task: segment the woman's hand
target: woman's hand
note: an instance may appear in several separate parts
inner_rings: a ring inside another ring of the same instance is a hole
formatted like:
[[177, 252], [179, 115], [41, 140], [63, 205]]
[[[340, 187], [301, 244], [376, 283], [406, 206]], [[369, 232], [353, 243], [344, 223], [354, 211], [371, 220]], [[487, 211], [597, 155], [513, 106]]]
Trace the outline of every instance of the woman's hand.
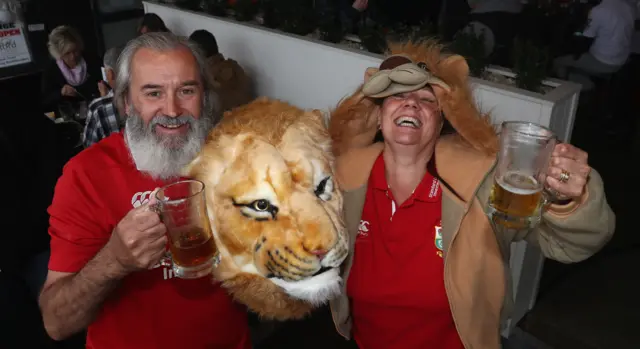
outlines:
[[71, 97], [75, 97], [77, 94], [76, 90], [71, 86], [67, 84], [66, 84], [62, 87], [61, 94], [61, 95]]
[[560, 199], [578, 199], [584, 192], [591, 169], [587, 162], [588, 158], [588, 154], [582, 150], [571, 145], [562, 143], [555, 146], [547, 174], [546, 182], [549, 188], [556, 192]]

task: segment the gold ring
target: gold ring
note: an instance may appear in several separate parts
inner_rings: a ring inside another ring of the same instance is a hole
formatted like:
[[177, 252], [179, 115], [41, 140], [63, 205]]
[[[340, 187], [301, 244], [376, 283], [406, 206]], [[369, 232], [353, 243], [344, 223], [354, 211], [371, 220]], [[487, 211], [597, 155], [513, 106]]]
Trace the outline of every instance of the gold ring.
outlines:
[[559, 180], [562, 183], [567, 183], [569, 180], [571, 175], [568, 171], [564, 170], [563, 169], [560, 175]]

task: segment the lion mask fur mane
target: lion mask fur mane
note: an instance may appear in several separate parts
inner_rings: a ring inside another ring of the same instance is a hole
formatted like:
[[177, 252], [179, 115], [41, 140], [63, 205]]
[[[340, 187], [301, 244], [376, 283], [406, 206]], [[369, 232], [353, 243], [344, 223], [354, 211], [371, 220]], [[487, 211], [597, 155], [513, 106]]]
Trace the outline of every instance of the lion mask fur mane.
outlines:
[[331, 151], [331, 140], [324, 123], [323, 115], [318, 111], [305, 111], [280, 101], [261, 98], [225, 113], [220, 123], [211, 131], [200, 154], [184, 169], [184, 175], [204, 182], [208, 214], [216, 244], [220, 254], [220, 264], [213, 271], [214, 277], [236, 300], [264, 318], [279, 320], [302, 318], [315, 307], [327, 302], [339, 292], [341, 280], [339, 269], [348, 252], [348, 239], [342, 215], [343, 197], [334, 180], [334, 161]]

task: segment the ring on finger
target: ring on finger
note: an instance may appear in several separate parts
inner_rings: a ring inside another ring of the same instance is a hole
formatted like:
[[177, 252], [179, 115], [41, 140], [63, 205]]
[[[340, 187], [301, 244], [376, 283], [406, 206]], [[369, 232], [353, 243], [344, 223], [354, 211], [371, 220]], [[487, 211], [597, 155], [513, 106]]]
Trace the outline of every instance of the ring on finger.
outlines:
[[571, 176], [571, 173], [563, 169], [560, 175], [559, 180], [562, 183], [567, 183], [569, 180]]

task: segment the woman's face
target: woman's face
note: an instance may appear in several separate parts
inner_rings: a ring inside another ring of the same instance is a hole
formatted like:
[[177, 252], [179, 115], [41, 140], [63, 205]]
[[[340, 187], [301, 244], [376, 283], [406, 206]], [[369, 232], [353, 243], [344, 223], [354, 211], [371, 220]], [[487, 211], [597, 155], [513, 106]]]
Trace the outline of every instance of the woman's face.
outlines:
[[81, 54], [81, 53], [77, 48], [73, 47], [67, 52], [61, 58], [65, 64], [66, 65], [70, 68], [75, 68], [78, 64], [80, 62]]
[[381, 109], [380, 119], [382, 132], [385, 140], [402, 145], [409, 145], [424, 146], [434, 140], [439, 134], [442, 127], [442, 118], [438, 103], [435, 95], [430, 87], [426, 87], [420, 90], [390, 96], [384, 99]]

